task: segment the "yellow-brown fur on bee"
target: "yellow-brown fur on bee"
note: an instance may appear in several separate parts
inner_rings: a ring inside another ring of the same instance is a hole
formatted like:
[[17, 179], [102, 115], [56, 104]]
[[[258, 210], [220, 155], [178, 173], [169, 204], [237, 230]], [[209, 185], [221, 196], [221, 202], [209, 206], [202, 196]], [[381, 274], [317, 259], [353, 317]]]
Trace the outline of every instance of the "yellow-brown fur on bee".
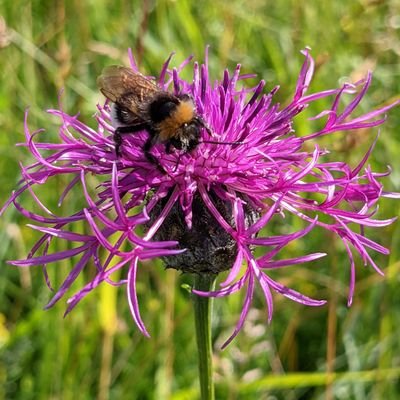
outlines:
[[190, 123], [196, 116], [195, 111], [195, 107], [191, 98], [187, 100], [182, 100], [171, 113], [171, 115], [158, 124], [159, 130], [159, 134], [160, 140], [164, 142], [173, 137], [179, 137], [181, 127], [185, 125]]

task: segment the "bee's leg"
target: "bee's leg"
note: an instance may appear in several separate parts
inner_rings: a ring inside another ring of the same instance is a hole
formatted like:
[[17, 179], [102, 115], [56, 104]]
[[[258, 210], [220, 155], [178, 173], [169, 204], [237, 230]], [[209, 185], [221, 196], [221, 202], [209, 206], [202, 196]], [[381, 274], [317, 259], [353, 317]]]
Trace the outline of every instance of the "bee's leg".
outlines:
[[144, 154], [148, 161], [156, 166], [158, 170], [164, 174], [167, 172], [164, 169], [161, 165], [158, 159], [153, 155], [150, 152], [151, 149], [157, 141], [157, 135], [153, 134], [150, 133], [150, 135], [143, 147]]
[[115, 143], [115, 149], [117, 157], [121, 156], [122, 135], [125, 134], [132, 134], [142, 130], [147, 130], [149, 126], [145, 123], [141, 123], [143, 124], [139, 124], [131, 126], [121, 126], [116, 128], [114, 132], [113, 138]]
[[172, 152], [172, 148], [171, 150], [172, 143], [169, 141], [168, 141], [165, 146], [166, 152], [167, 154], [171, 154]]
[[181, 158], [182, 153], [180, 152], [178, 155], [178, 157], [174, 167], [173, 172], [177, 172], [176, 171], [179, 165]]
[[156, 165], [159, 165], [158, 159], [153, 155], [150, 152], [150, 151], [153, 146], [153, 138], [149, 138], [145, 143], [143, 148], [145, 156], [149, 162], [150, 162]]
[[118, 128], [117, 128], [114, 133], [113, 140], [114, 138], [116, 156], [119, 157], [121, 156], [121, 152], [120, 148], [122, 143], [122, 138], [121, 133], [120, 133]]

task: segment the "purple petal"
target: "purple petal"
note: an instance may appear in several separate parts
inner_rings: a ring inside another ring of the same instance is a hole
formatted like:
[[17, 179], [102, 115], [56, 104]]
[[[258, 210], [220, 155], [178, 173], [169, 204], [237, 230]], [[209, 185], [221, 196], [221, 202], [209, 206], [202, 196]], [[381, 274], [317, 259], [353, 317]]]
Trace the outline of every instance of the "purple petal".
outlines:
[[75, 281], [90, 259], [93, 253], [90, 251], [86, 251], [82, 256], [78, 263], [74, 266], [72, 270], [64, 281], [60, 288], [53, 297], [51, 301], [45, 306], [45, 309], [49, 309], [58, 301], [62, 298], [65, 293], [71, 286]]
[[221, 348], [222, 349], [226, 348], [237, 335], [241, 329], [243, 325], [249, 311], [253, 296], [254, 290], [254, 279], [252, 274], [250, 274], [248, 280], [248, 285], [245, 298], [242, 309], [240, 317], [234, 331], [230, 337], [224, 342]]
[[229, 273], [227, 278], [221, 283], [220, 284], [222, 287], [230, 285], [237, 277], [240, 271], [242, 265], [243, 257], [243, 251], [239, 247], [238, 252], [235, 261]]
[[139, 307], [137, 299], [136, 283], [136, 279], [138, 262], [137, 256], [131, 263], [128, 273], [127, 291], [128, 303], [130, 308], [131, 314], [137, 326], [144, 336], [151, 337], [145, 327], [140, 315]]
[[307, 262], [313, 261], [320, 258], [324, 257], [328, 254], [324, 253], [312, 253], [314, 254], [309, 254], [304, 256], [300, 256], [295, 258], [287, 259], [276, 261], [268, 261], [263, 264], [263, 263], [258, 262], [261, 268], [269, 269], [273, 269], [290, 266], [293, 265], [301, 264]]
[[66, 250], [51, 254], [48, 255], [35, 257], [24, 260], [15, 260], [7, 261], [7, 263], [17, 266], [22, 267], [28, 267], [46, 264], [70, 258], [85, 251], [90, 247], [90, 243], [73, 249]]

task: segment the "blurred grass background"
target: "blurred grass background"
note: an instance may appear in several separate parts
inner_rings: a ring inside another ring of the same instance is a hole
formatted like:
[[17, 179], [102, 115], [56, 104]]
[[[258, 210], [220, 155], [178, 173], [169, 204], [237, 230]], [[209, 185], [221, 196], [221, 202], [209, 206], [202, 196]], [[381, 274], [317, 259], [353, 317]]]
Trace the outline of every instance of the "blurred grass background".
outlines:
[[[102, 101], [94, 83], [104, 65], [127, 62], [127, 47], [132, 48], [142, 71], [156, 75], [170, 51], [176, 51], [174, 66], [191, 53], [202, 61], [205, 45], [210, 44], [210, 70], [214, 79], [220, 78], [224, 68], [242, 64], [244, 72], [254, 72], [267, 81], [267, 88], [281, 84], [278, 101], [285, 102], [290, 98], [303, 58], [298, 51], [309, 45], [318, 63], [312, 87], [313, 91], [336, 87], [346, 79], [358, 80], [370, 69], [374, 70], [373, 85], [360, 107], [365, 111], [399, 97], [400, 89], [400, 2], [396, 0], [369, 0], [324, 2], [292, 0], [272, 1], [253, 0], [155, 1], [56, 1], [0, 0], [0, 163], [1, 203], [5, 202], [19, 179], [19, 163], [31, 162], [28, 152], [15, 144], [23, 141], [23, 113], [30, 106], [29, 124], [32, 130], [43, 127], [49, 140], [57, 141], [57, 123], [43, 111], [58, 106], [58, 90], [65, 88], [62, 99], [65, 111], [74, 114], [80, 111], [82, 121], [92, 126], [96, 102]], [[0, 222], [0, 399], [101, 399], [196, 399], [198, 395], [197, 363], [191, 304], [188, 293], [179, 286], [189, 280], [174, 271], [164, 271], [161, 264], [141, 268], [138, 289], [143, 317], [152, 336], [150, 341], [141, 336], [130, 317], [124, 290], [105, 286], [90, 294], [70, 316], [63, 320], [64, 300], [48, 311], [41, 310], [51, 296], [44, 282], [40, 269], [18, 269], [5, 264], [5, 260], [25, 257], [38, 234], [25, 227], [26, 221], [10, 207]], [[399, 259], [400, 227], [398, 223], [386, 228], [368, 232], [371, 238], [392, 249], [391, 257], [373, 256], [386, 273], [384, 279], [358, 261], [356, 294], [352, 308], [346, 307], [349, 263], [341, 245], [326, 233], [319, 232], [310, 239], [293, 243], [283, 256], [289, 257], [315, 251], [330, 252], [329, 256], [316, 263], [283, 271], [279, 278], [281, 282], [317, 298], [327, 298], [330, 304], [318, 309], [302, 307], [281, 297], [275, 296], [275, 315], [271, 325], [267, 325], [264, 301], [259, 292], [242, 333], [224, 352], [218, 349], [232, 330], [240, 312], [242, 298], [237, 296], [215, 301], [214, 329], [217, 399], [356, 399], [377, 399], [394, 400], [400, 398], [400, 332]], [[381, 131], [380, 140], [370, 161], [374, 169], [382, 171], [390, 164], [394, 173], [384, 181], [387, 190], [400, 190], [400, 112], [395, 108]], [[356, 165], [375, 137], [375, 130], [341, 134], [325, 139], [323, 143], [336, 150], [336, 157]], [[59, 284], [71, 268], [69, 261], [48, 267], [54, 285]], [[55, 209], [62, 181], [40, 193], [41, 199]], [[381, 201], [379, 218], [398, 215], [399, 204], [390, 200]], [[295, 125], [300, 134], [310, 130], [310, 122], [303, 118]], [[329, 105], [321, 102], [312, 109], [313, 114]], [[83, 285], [86, 279], [82, 275], [77, 285]]]

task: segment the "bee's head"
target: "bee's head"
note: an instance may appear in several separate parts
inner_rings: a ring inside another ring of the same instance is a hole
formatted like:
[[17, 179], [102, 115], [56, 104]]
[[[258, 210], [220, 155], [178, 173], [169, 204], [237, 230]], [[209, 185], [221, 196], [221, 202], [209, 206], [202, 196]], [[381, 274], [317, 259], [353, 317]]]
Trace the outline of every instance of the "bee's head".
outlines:
[[200, 127], [194, 118], [193, 120], [183, 123], [178, 130], [177, 135], [171, 138], [170, 142], [175, 148], [184, 152], [189, 152], [197, 147], [199, 143], [200, 139]]

